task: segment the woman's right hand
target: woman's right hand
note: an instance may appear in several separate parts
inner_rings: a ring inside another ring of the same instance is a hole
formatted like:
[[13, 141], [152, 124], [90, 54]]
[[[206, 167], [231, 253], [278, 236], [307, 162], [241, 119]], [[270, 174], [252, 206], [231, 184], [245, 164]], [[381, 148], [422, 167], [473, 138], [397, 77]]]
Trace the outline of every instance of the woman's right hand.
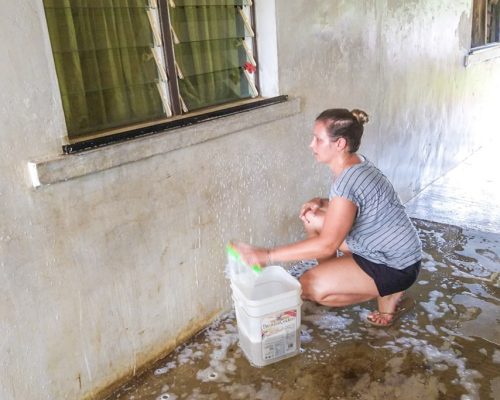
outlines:
[[245, 243], [239, 242], [231, 242], [231, 244], [239, 253], [245, 262], [250, 266], [257, 264], [261, 266], [264, 266], [270, 262], [270, 250], [265, 248], [260, 248], [249, 245]]

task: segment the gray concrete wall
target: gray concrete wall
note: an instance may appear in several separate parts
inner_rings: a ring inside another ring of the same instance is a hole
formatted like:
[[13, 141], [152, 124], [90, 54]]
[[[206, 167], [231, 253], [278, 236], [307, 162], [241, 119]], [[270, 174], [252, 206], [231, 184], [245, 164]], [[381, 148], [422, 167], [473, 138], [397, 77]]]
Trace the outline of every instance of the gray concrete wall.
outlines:
[[496, 130], [495, 119], [488, 117], [494, 104], [493, 89], [499, 87], [500, 72], [498, 59], [466, 69], [462, 65], [470, 40], [470, 1], [370, 1], [332, 2], [323, 0], [277, 1], [280, 92], [301, 98], [303, 109], [301, 114], [189, 147], [69, 181], [33, 189], [28, 178], [27, 161], [59, 154], [65, 130], [41, 0], [1, 1], [0, 6], [0, 129], [2, 152], [0, 159], [0, 285], [0, 399], [87, 399], [176, 345], [230, 306], [229, 291], [223, 276], [225, 242], [233, 237], [263, 245], [282, 243], [301, 237], [296, 214], [300, 203], [319, 192], [326, 193], [328, 172], [315, 164], [307, 148], [314, 116], [325, 108], [339, 106], [363, 108], [372, 115], [361, 150], [389, 175], [405, 201], [465, 157], [484, 141], [484, 132]]

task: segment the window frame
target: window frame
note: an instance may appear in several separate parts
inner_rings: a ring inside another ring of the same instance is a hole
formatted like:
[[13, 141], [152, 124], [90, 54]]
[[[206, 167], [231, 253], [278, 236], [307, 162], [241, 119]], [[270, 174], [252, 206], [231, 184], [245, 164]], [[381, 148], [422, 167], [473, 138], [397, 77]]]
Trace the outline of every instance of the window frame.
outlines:
[[[488, 42], [488, 31], [487, 27], [488, 11], [488, 6], [491, 0], [472, 0], [471, 27], [471, 48], [469, 52], [466, 56], [464, 62], [465, 67], [483, 62], [500, 57], [500, 41]], [[498, 2], [495, 7], [500, 7], [500, 2]]]
[[[258, 90], [258, 96], [229, 102], [192, 111], [183, 111], [179, 88], [179, 77], [176, 71], [174, 48], [174, 40], [171, 28], [169, 9], [169, 0], [156, 0], [163, 44], [163, 49], [165, 60], [165, 71], [169, 77], [174, 77], [169, 79], [168, 86], [172, 115], [151, 121], [146, 120], [136, 123], [96, 131], [71, 138], [65, 122], [66, 131], [62, 148], [64, 154], [70, 154], [127, 140], [170, 130], [224, 116], [282, 102], [287, 100], [287, 96], [274, 94], [268, 97], [263, 96], [260, 86], [260, 62], [257, 52], [257, 33], [252, 38], [252, 55], [257, 64], [257, 69], [254, 74], [254, 83]], [[258, 32], [256, 13], [256, 3], [260, 4], [261, 2], [250, 1], [251, 26], [254, 32]], [[270, 4], [274, 12], [274, 1], [267, 0]], [[61, 97], [59, 82], [56, 83]]]

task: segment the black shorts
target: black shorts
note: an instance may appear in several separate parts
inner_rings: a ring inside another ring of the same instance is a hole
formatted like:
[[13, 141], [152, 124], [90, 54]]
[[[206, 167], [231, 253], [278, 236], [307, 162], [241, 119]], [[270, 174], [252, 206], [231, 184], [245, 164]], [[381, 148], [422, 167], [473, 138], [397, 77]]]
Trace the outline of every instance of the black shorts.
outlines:
[[404, 269], [400, 270], [389, 267], [384, 264], [379, 264], [368, 260], [357, 254], [353, 254], [353, 258], [363, 271], [367, 273], [374, 281], [377, 287], [380, 296], [384, 296], [403, 291], [409, 288], [416, 280], [420, 270], [421, 260]]

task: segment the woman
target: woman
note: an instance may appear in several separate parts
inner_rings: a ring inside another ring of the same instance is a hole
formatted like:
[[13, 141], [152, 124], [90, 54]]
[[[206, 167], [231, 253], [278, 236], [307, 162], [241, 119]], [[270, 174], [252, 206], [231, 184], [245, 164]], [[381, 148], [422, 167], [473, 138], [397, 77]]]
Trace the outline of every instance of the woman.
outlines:
[[363, 156], [357, 154], [363, 132], [363, 126], [368, 120], [367, 114], [361, 110], [329, 109], [321, 113], [316, 119], [314, 126], [314, 136], [310, 145], [317, 161], [329, 165], [333, 175], [333, 181], [328, 199], [314, 198], [303, 205], [299, 214], [307, 233], [307, 239], [291, 244], [270, 249], [258, 248], [241, 243], [236, 245], [248, 264], [264, 264], [318, 258], [319, 264], [305, 273], [300, 279], [304, 298], [328, 306], [339, 307], [363, 302], [377, 298], [378, 310], [369, 313], [367, 322], [379, 326], [391, 326], [399, 312], [398, 304], [405, 290], [415, 282], [420, 268], [421, 252], [421, 243], [414, 227], [390, 182], [376, 167]]

